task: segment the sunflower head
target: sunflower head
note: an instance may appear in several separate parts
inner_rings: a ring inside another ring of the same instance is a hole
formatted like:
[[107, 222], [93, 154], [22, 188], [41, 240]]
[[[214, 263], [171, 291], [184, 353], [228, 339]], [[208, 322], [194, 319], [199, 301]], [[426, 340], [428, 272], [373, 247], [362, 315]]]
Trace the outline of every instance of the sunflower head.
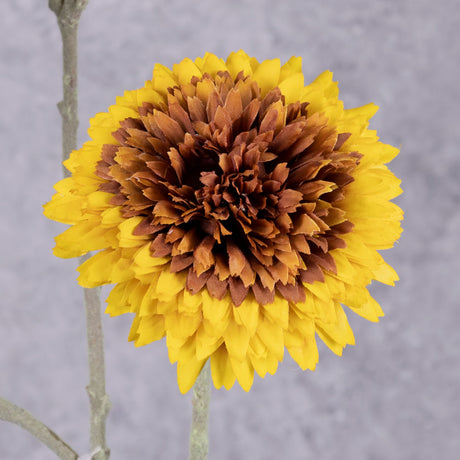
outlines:
[[330, 72], [323, 73], [311, 84], [305, 87], [299, 58], [292, 58], [282, 67], [277, 59], [260, 63], [241, 52], [231, 54], [225, 62], [211, 54], [193, 61], [185, 59], [171, 70], [157, 64], [152, 79], [141, 89], [125, 93], [108, 112], [91, 119], [91, 139], [64, 164], [73, 174], [56, 185], [57, 193], [45, 207], [46, 216], [73, 226], [56, 238], [56, 256], [75, 257], [92, 250], [102, 250], [79, 267], [81, 284], [87, 287], [116, 283], [108, 299], [108, 314], [136, 313], [129, 338], [141, 346], [166, 336], [171, 362], [178, 362], [178, 380], [181, 391], [187, 391], [209, 357], [215, 386], [230, 388], [236, 379], [247, 391], [252, 385], [254, 370], [261, 376], [275, 372], [286, 348], [303, 369], [315, 367], [317, 361], [316, 334], [336, 353], [341, 354], [343, 346], [355, 342], [341, 304], [375, 322], [383, 313], [365, 287], [374, 279], [391, 284], [398, 278], [376, 250], [391, 247], [400, 234], [401, 210], [388, 200], [400, 194], [399, 181], [384, 165], [398, 153], [397, 149], [379, 142], [376, 133], [367, 129], [368, 119], [376, 112], [373, 105], [344, 110]]

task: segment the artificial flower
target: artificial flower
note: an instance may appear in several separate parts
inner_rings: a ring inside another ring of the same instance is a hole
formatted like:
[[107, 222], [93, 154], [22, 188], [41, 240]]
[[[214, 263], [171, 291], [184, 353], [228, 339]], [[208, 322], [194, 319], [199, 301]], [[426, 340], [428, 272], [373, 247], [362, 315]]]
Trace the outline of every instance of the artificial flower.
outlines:
[[398, 149], [379, 142], [376, 132], [368, 129], [368, 122], [378, 108], [371, 104], [345, 111], [331, 72], [326, 71], [305, 87], [300, 58], [294, 57], [281, 66], [279, 58], [260, 62], [240, 50], [223, 60], [211, 54], [174, 65], [172, 70], [158, 64], [143, 88], [126, 92], [104, 113], [97, 114], [90, 122], [89, 140], [64, 163], [72, 175], [56, 184], [56, 193], [45, 207], [45, 216], [72, 226], [56, 238], [55, 255], [66, 258], [99, 251], [79, 267], [79, 283], [85, 287], [115, 284], [107, 300], [109, 315], [135, 313], [129, 337], [138, 347], [165, 338], [171, 363], [177, 362], [178, 388], [187, 393], [209, 358], [214, 386], [230, 388], [236, 380], [249, 391], [256, 371], [261, 377], [274, 373], [286, 350], [302, 369], [314, 369], [318, 360], [317, 336], [336, 354], [355, 340], [342, 305], [372, 322], [384, 314], [366, 287], [374, 280], [392, 285], [398, 276], [377, 251], [392, 247], [401, 232], [402, 211], [390, 200], [400, 194], [399, 181], [385, 165], [397, 155]]

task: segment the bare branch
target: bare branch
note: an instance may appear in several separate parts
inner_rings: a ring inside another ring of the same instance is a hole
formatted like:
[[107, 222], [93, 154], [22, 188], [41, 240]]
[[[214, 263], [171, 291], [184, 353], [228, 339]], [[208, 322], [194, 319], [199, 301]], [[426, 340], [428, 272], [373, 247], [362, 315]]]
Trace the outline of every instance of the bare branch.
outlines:
[[[111, 406], [110, 399], [106, 393], [105, 382], [105, 369], [104, 354], [103, 335], [101, 313], [100, 288], [86, 289], [85, 287], [84, 292], [86, 314], [89, 370], [89, 384], [86, 388], [89, 396], [90, 404], [90, 445], [92, 451], [99, 449], [101, 450], [92, 457], [96, 460], [105, 460], [109, 458], [110, 452], [106, 444], [106, 419]], [[88, 257], [84, 257], [80, 259], [81, 264]]]
[[193, 387], [193, 391], [192, 404], [193, 408], [192, 413], [192, 423], [190, 435], [189, 452], [189, 460], [206, 460], [208, 457], [208, 425], [210, 394], [210, 360], [208, 360], [204, 366], [200, 374], [197, 378]]
[[31, 415], [29, 412], [5, 399], [0, 397], [0, 419], [13, 423], [25, 429], [54, 452], [60, 458], [64, 460], [74, 460], [78, 459], [78, 454], [55, 433], [51, 429]]
[[[85, 308], [86, 312], [89, 373], [89, 384], [87, 388], [90, 404], [90, 443], [93, 460], [105, 460], [109, 458], [110, 452], [106, 444], [106, 420], [110, 407], [110, 402], [105, 390], [105, 370], [103, 336], [99, 289], [84, 289]], [[77, 79], [78, 75], [77, 42], [77, 34], [80, 17], [83, 10], [87, 4], [89, 0], [49, 0], [49, 7], [56, 14], [62, 37], [63, 47], [63, 99], [58, 105], [62, 120], [62, 146], [63, 162], [67, 159], [71, 151], [77, 148], [78, 110], [78, 102]], [[64, 167], [63, 171], [65, 178], [70, 175]], [[81, 264], [89, 256], [80, 259]]]

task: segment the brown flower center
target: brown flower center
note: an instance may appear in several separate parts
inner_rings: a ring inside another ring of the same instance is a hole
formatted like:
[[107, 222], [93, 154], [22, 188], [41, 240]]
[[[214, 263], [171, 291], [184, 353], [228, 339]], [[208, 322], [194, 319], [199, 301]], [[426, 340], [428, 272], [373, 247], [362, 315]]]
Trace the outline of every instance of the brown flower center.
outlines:
[[99, 189], [114, 194], [111, 204], [122, 206], [123, 217], [144, 216], [134, 234], [151, 236], [152, 257], [171, 256], [170, 272], [187, 271], [187, 289], [193, 294], [206, 287], [211, 295], [221, 300], [228, 290], [235, 305], [239, 306], [251, 290], [257, 301], [264, 304], [273, 302], [276, 290], [287, 300], [297, 302], [306, 298], [302, 284], [324, 279], [323, 270], [337, 271], [329, 250], [346, 245], [339, 235], [349, 232], [353, 227], [336, 203], [343, 199], [346, 185], [353, 181], [352, 173], [362, 156], [358, 153], [337, 151], [349, 136], [330, 127], [325, 116], [318, 113], [308, 115], [307, 103], [286, 104], [279, 89], [275, 88], [262, 98], [257, 83], [240, 73], [234, 81], [227, 72], [220, 72], [214, 79], [207, 75], [192, 79], [189, 84], [170, 88], [166, 105], [159, 106], [145, 102], [139, 109], [139, 119], [125, 118], [113, 135], [120, 145], [105, 145], [95, 173], [107, 181]]

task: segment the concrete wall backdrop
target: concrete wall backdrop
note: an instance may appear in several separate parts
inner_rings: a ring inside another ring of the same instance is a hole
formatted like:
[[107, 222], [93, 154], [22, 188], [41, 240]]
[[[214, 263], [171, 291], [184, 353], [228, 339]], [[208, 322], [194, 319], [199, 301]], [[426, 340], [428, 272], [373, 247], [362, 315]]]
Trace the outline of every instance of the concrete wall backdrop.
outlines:
[[[249, 395], [236, 386], [230, 391], [212, 391], [210, 460], [295, 460], [365, 459], [370, 460], [454, 460], [460, 449], [460, 350], [459, 259], [460, 197], [459, 12], [456, 0], [345, 1], [187, 0], [91, 0], [80, 24], [80, 145], [87, 139], [88, 118], [112, 104], [116, 95], [144, 84], [157, 61], [169, 66], [186, 56], [194, 58], [209, 50], [223, 57], [241, 48], [261, 60], [278, 56], [285, 62], [291, 55], [303, 56], [306, 82], [327, 68], [334, 72], [347, 108], [373, 101], [381, 107], [371, 124], [384, 142], [402, 146], [400, 155], [392, 164], [392, 170], [403, 179], [404, 194], [395, 201], [406, 211], [403, 238], [386, 256], [402, 277], [396, 288], [376, 286], [371, 289], [387, 314], [378, 325], [349, 314], [358, 345], [347, 348], [340, 359], [320, 345], [320, 361], [315, 372], [303, 372], [287, 357], [276, 374], [263, 380], [257, 377]], [[61, 46], [56, 21], [44, 0], [2, 0], [0, 7], [0, 247], [0, 394], [26, 408], [48, 424], [81, 453], [88, 452], [88, 402], [84, 388], [87, 383], [84, 313], [75, 271], [76, 263], [52, 256], [53, 238], [64, 227], [43, 218], [41, 205], [51, 197], [53, 184], [60, 178], [60, 119], [55, 105], [61, 97]], [[113, 460], [146, 459], [181, 460], [187, 458], [191, 395], [182, 396], [177, 389], [174, 365], [170, 366], [164, 342], [137, 349], [126, 341], [131, 319], [128, 315], [114, 319], [104, 317], [108, 391], [114, 404], [108, 420], [108, 438]], [[43, 460], [55, 457], [21, 428], [0, 422], [0, 459], [5, 460]]]

